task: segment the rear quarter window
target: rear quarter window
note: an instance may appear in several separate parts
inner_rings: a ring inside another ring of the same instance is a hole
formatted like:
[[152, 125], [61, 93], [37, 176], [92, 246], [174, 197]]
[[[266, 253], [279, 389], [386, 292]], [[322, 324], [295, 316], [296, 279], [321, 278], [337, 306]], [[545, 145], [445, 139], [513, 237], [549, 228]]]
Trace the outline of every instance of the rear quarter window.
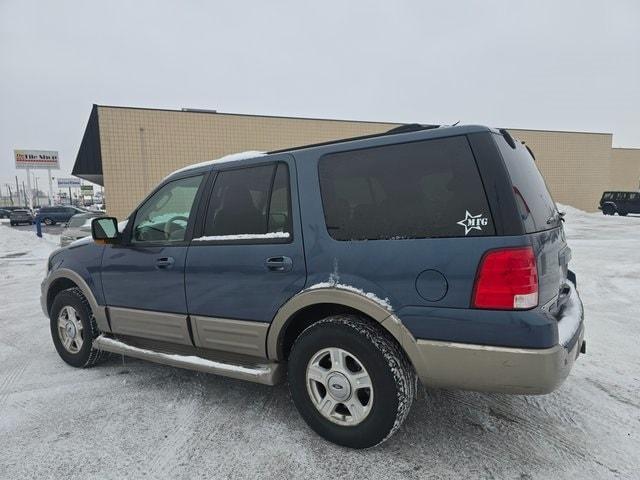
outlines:
[[370, 240], [495, 235], [495, 230], [484, 190], [475, 161], [466, 137], [460, 136], [432, 140], [383, 146], [325, 155], [319, 162], [319, 173], [321, 192], [327, 230], [335, 240]]
[[526, 232], [533, 233], [557, 227], [560, 223], [560, 216], [556, 214], [557, 210], [555, 202], [550, 194], [544, 179], [537, 167], [533, 158], [524, 145], [516, 141], [516, 149], [512, 148], [501, 135], [495, 133], [494, 138], [499, 149], [511, 180], [516, 203]]

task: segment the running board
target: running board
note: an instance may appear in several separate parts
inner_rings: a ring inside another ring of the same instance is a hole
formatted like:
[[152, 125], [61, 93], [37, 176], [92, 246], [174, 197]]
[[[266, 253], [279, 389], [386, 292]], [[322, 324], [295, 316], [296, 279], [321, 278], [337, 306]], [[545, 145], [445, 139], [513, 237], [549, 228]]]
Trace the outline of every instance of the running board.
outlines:
[[165, 353], [137, 347], [129, 345], [119, 340], [100, 334], [93, 342], [93, 347], [100, 350], [180, 368], [215, 374], [227, 377], [268, 385], [274, 385], [280, 382], [282, 375], [282, 364], [268, 361], [258, 364], [245, 364], [241, 365], [221, 362], [197, 356]]

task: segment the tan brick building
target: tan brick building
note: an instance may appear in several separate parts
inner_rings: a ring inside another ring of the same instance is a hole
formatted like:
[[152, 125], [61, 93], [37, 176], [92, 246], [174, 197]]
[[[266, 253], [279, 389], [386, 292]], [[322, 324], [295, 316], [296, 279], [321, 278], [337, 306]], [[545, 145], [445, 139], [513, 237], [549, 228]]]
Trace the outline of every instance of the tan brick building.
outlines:
[[[244, 150], [273, 150], [349, 137], [383, 132], [398, 125], [393, 123], [247, 115], [199, 111], [163, 110], [94, 105], [73, 170], [74, 175], [104, 186], [108, 213], [120, 218], [125, 217], [162, 178], [177, 168]], [[640, 149], [612, 149], [612, 134], [530, 130], [510, 130], [513, 136], [525, 142], [535, 153], [538, 164], [556, 200], [589, 211], [596, 210], [599, 198], [604, 190], [637, 190], [640, 177]]]

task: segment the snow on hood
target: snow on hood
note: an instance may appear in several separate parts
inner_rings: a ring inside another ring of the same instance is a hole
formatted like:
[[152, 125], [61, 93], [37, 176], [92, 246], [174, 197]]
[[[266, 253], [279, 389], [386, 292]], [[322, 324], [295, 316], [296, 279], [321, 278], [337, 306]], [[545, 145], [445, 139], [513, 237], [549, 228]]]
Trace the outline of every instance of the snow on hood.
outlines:
[[237, 161], [247, 159], [255, 158], [264, 156], [268, 153], [260, 151], [245, 151], [224, 156], [217, 159], [210, 160], [187, 166], [174, 171], [165, 177], [163, 181], [175, 174], [197, 168], [211, 165], [221, 163]]

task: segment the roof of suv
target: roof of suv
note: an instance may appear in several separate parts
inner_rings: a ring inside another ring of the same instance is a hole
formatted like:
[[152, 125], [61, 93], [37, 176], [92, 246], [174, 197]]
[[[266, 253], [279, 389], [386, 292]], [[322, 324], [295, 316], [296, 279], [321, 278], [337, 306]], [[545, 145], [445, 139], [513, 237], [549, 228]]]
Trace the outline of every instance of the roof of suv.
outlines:
[[[267, 155], [300, 151], [321, 148], [329, 148], [337, 145], [341, 145], [348, 149], [362, 148], [371, 141], [376, 141], [376, 144], [383, 143], [396, 143], [432, 138], [439, 138], [481, 132], [488, 132], [499, 133], [498, 130], [486, 126], [476, 125], [462, 125], [446, 126], [411, 124], [406, 124], [383, 133], [334, 140], [320, 143], [291, 147], [267, 152], [253, 151], [242, 152], [229, 155], [216, 159], [187, 166], [177, 170], [168, 175], [164, 180], [186, 172], [206, 171], [214, 165], [221, 163], [239, 162]], [[385, 141], [391, 139], [397, 142]]]

